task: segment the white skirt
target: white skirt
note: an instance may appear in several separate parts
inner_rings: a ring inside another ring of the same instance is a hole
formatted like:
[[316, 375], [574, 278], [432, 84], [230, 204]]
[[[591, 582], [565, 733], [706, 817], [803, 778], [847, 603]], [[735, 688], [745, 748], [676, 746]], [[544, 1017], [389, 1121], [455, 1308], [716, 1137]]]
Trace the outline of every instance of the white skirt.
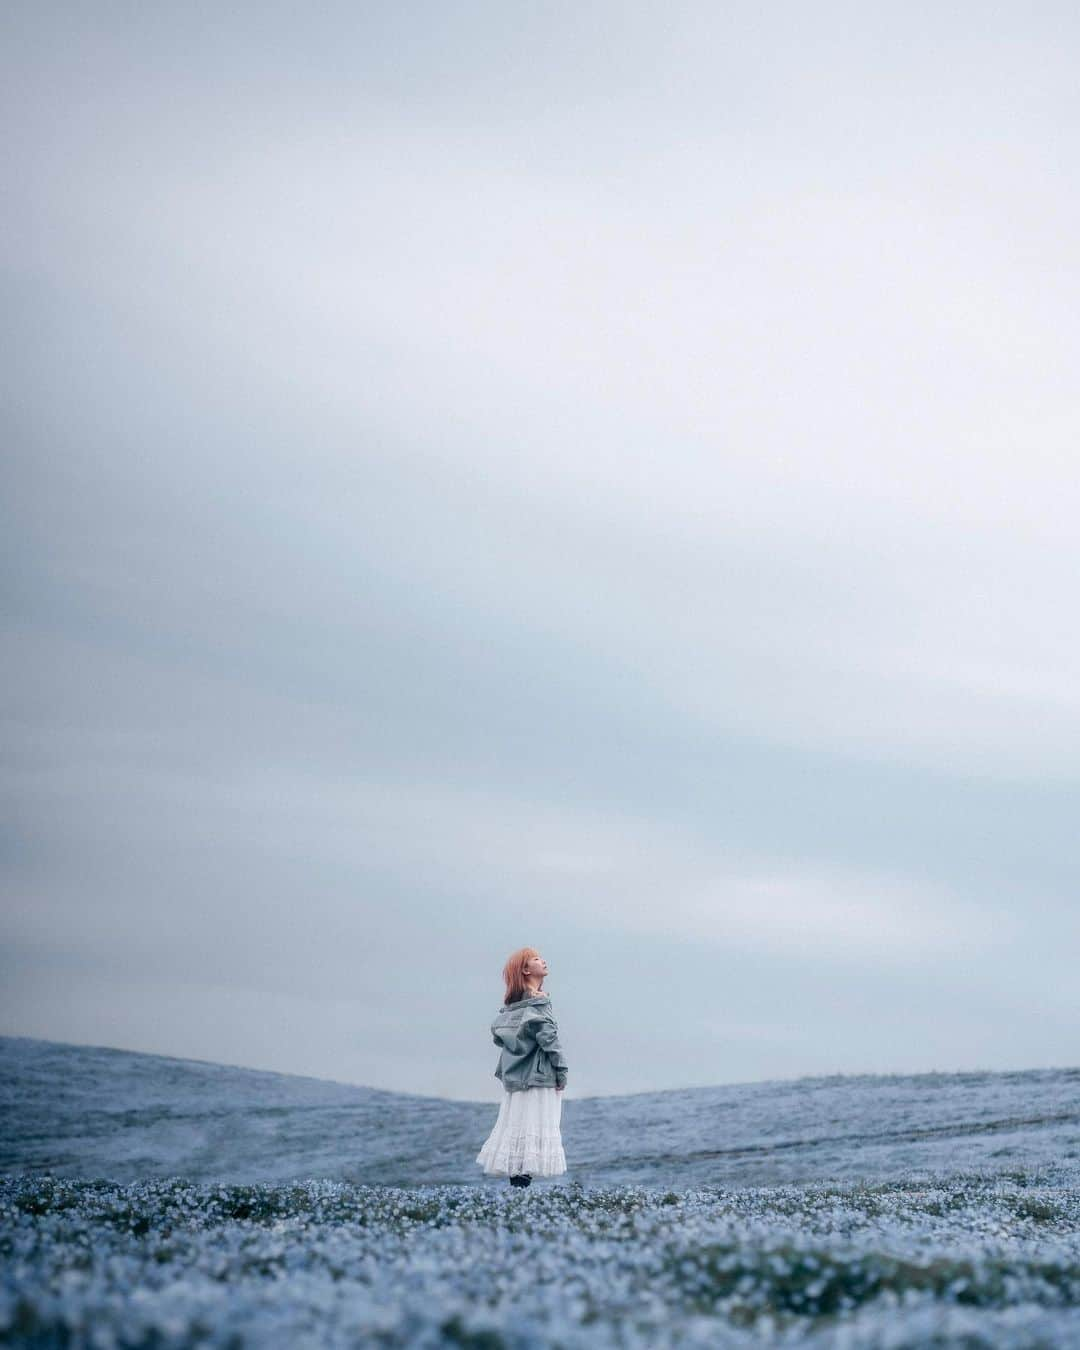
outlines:
[[553, 1087], [535, 1087], [504, 1092], [496, 1123], [475, 1160], [488, 1175], [511, 1175], [527, 1173], [533, 1176], [551, 1176], [564, 1173], [567, 1169], [561, 1134], [561, 1116], [562, 1094]]

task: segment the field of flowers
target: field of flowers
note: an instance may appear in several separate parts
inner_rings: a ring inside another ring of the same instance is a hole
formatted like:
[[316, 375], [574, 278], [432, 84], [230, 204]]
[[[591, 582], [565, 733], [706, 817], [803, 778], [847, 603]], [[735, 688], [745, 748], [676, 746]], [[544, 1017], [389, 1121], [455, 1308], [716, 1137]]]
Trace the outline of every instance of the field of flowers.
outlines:
[[115, 1184], [34, 1176], [0, 1178], [0, 1343], [39, 1347], [444, 1346], [500, 1347], [790, 1344], [845, 1347], [1004, 1346], [1080, 1346], [1080, 1194], [1037, 1171], [1010, 1174], [839, 1186], [665, 1189], [537, 1184], [525, 1191], [471, 1186], [374, 1187], [326, 1180], [279, 1185], [206, 1185], [174, 1179]]

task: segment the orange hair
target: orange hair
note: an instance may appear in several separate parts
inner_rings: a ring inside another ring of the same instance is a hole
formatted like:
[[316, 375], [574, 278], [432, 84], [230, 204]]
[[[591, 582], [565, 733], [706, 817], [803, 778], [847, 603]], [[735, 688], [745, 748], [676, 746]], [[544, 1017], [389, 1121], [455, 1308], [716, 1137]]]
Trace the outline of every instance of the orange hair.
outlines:
[[531, 959], [539, 956], [539, 952], [533, 947], [522, 947], [510, 955], [502, 971], [505, 985], [504, 1003], [508, 1004], [520, 1000], [526, 996], [527, 987], [524, 972], [524, 965]]

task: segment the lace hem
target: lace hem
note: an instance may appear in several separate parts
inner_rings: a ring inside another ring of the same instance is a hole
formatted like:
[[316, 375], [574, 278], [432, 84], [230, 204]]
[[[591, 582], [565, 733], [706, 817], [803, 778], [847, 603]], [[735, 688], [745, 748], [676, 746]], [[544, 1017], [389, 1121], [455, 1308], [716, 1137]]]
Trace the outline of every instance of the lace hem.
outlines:
[[533, 1176], [552, 1176], [564, 1174], [567, 1170], [564, 1151], [560, 1148], [548, 1153], [531, 1153], [527, 1151], [516, 1152], [509, 1149], [501, 1149], [477, 1156], [476, 1162], [482, 1166], [485, 1174], [505, 1176], [527, 1173]]
[[523, 1172], [543, 1176], [558, 1175], [567, 1171], [564, 1149], [560, 1138], [534, 1131], [512, 1132], [498, 1139], [489, 1139], [481, 1149], [475, 1161], [483, 1167], [486, 1174], [511, 1175]]

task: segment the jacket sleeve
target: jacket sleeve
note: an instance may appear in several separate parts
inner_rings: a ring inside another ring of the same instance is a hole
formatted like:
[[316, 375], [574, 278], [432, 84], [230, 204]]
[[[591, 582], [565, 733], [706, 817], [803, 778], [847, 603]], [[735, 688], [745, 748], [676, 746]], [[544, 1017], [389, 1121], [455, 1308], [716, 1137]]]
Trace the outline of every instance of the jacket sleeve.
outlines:
[[535, 1033], [537, 1042], [545, 1052], [551, 1062], [556, 1074], [556, 1086], [561, 1088], [566, 1086], [568, 1068], [563, 1050], [559, 1040], [557, 1022], [549, 1012], [537, 1025]]

